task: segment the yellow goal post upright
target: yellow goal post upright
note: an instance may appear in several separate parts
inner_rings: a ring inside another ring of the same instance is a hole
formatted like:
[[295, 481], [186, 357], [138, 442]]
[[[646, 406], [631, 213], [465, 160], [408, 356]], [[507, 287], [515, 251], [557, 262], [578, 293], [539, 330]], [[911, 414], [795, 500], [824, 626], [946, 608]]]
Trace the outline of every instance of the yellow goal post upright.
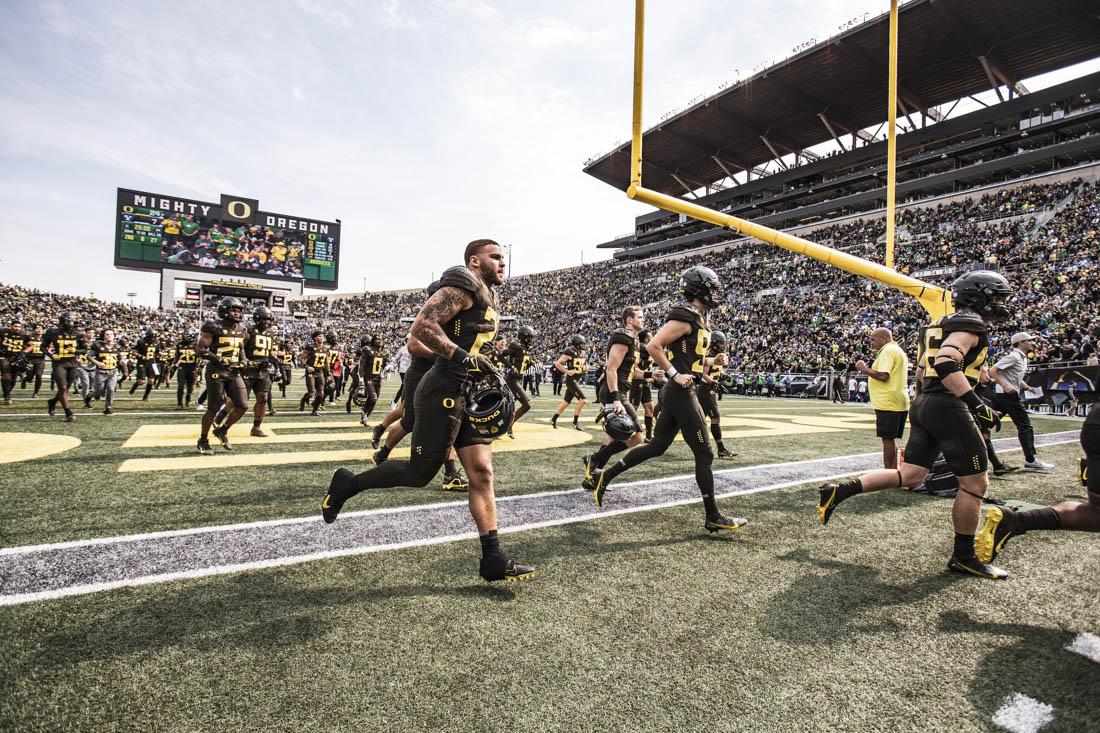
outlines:
[[627, 189], [627, 197], [664, 210], [707, 222], [817, 260], [852, 273], [884, 284], [916, 298], [933, 319], [938, 319], [953, 311], [950, 294], [947, 290], [898, 272], [892, 268], [783, 232], [643, 187], [642, 182], [642, 125], [645, 0], [635, 0], [635, 29], [632, 127], [630, 169], [630, 183]]

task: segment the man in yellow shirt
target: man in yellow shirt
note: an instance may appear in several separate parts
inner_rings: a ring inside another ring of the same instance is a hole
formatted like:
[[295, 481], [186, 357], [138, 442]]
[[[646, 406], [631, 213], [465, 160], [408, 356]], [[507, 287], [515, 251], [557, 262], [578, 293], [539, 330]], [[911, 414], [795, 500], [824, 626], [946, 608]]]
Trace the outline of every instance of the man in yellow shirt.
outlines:
[[882, 439], [884, 467], [888, 469], [898, 469], [897, 443], [903, 436], [909, 404], [907, 384], [908, 362], [906, 354], [894, 340], [889, 329], [880, 327], [873, 330], [870, 339], [871, 345], [877, 354], [870, 368], [862, 359], [856, 363], [856, 368], [867, 375], [871, 401], [876, 417], [876, 435]]

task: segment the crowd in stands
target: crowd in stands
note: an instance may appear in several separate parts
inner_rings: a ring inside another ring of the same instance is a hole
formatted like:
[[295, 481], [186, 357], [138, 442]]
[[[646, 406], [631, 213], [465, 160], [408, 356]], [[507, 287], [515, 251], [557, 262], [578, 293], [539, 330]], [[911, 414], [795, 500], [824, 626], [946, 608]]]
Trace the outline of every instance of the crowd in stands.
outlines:
[[[912, 298], [819, 262], [752, 240], [741, 240], [721, 249], [629, 265], [607, 261], [508, 279], [498, 291], [506, 334], [526, 322], [540, 331], [535, 355], [543, 362], [552, 361], [574, 332], [585, 335], [595, 358], [624, 306], [638, 303], [647, 309], [647, 324], [655, 330], [678, 295], [678, 272], [697, 263], [713, 268], [725, 283], [727, 300], [712, 313], [712, 325], [729, 337], [730, 372], [753, 378], [790, 372], [814, 374], [848, 369], [857, 359], [869, 357], [868, 333], [874, 326], [888, 326], [912, 357], [917, 330], [927, 317]], [[1028, 329], [1043, 336], [1032, 362], [1095, 361], [1098, 347], [1090, 335], [1100, 301], [1100, 190], [1090, 182], [1078, 180], [1048, 185], [1034, 184], [936, 207], [903, 209], [899, 214], [896, 259], [901, 271], [944, 286], [962, 271], [979, 267], [1002, 270], [1018, 291], [1011, 301], [1014, 316], [994, 334], [992, 352], [1006, 350], [1011, 332]], [[50, 326], [62, 310], [75, 311], [81, 325], [110, 326], [134, 343], [147, 326], [155, 328], [168, 344], [197, 331], [204, 314], [193, 311], [165, 311], [4, 285], [0, 287], [0, 320], [4, 326], [18, 318], [28, 332], [34, 325]], [[397, 293], [379, 292], [340, 298], [319, 297], [292, 301], [281, 330], [294, 351], [317, 329], [334, 329], [351, 348], [363, 333], [377, 333], [394, 349], [404, 338], [409, 322], [424, 301], [424, 290]], [[874, 260], [882, 260], [883, 218], [825, 226], [801, 236]]]

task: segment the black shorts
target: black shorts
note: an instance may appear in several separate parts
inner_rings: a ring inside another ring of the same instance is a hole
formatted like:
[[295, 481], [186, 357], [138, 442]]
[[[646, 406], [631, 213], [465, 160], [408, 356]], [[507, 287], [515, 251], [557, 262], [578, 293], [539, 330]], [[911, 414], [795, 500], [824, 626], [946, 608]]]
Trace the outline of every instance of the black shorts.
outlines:
[[402, 388], [403, 394], [404, 411], [400, 423], [401, 428], [407, 433], [411, 433], [414, 429], [416, 417], [415, 400], [417, 390], [427, 370], [422, 369], [418, 362], [414, 361], [406, 372]]
[[246, 410], [248, 406], [246, 395], [246, 388], [243, 378], [237, 373], [222, 373], [215, 367], [208, 367], [205, 379], [207, 394], [207, 413], [215, 413], [227, 401], [238, 409]]
[[651, 382], [647, 379], [635, 379], [631, 381], [629, 400], [633, 405], [644, 404], [651, 404], [653, 400]]
[[930, 470], [941, 451], [954, 474], [961, 477], [985, 473], [988, 467], [988, 461], [984, 440], [967, 407], [959, 398], [947, 393], [936, 392], [920, 394], [910, 407], [909, 417], [911, 425], [910, 438], [904, 450], [904, 461]]
[[720, 415], [715, 388], [710, 385], [703, 384], [696, 388], [697, 398], [705, 416], [709, 419], [719, 419]]
[[875, 410], [876, 422], [876, 434], [879, 438], [891, 440], [898, 440], [903, 437], [908, 413], [905, 411], [897, 411]]
[[139, 379], [144, 379], [149, 380], [156, 379], [158, 375], [155, 372], [154, 368], [155, 362], [149, 361], [151, 362], [144, 362], [139, 365], [137, 369], [137, 375]]
[[1086, 423], [1081, 430], [1080, 443], [1085, 453], [1088, 464], [1087, 473], [1087, 490], [1089, 503], [1100, 509], [1100, 424]]
[[254, 394], [265, 394], [271, 391], [272, 381], [270, 375], [265, 372], [260, 375], [248, 377], [248, 386]]
[[640, 432], [641, 429], [637, 414], [633, 406], [631, 405], [627, 394], [621, 391], [613, 395], [607, 387], [606, 383], [601, 383], [597, 397], [601, 405], [611, 405], [617, 398], [623, 405], [626, 412], [632, 419], [636, 432]]
[[517, 403], [522, 407], [530, 408], [530, 398], [522, 386], [522, 378], [517, 375], [512, 375], [506, 378], [506, 380], [508, 386], [514, 396]]
[[54, 362], [52, 367], [51, 374], [55, 386], [62, 391], [66, 391], [70, 385], [76, 381], [77, 377], [77, 371], [79, 367], [73, 364], [67, 364]]
[[479, 444], [489, 445], [493, 439], [480, 436], [471, 426], [465, 416], [462, 383], [446, 375], [440, 367], [433, 367], [421, 379], [414, 398], [416, 420], [413, 428], [411, 444], [411, 460], [425, 459], [435, 461], [443, 461], [452, 445], [457, 449]]
[[323, 372], [315, 370], [313, 373], [306, 373], [305, 378], [305, 382], [308, 396], [313, 397], [320, 393], [323, 393], [325, 386], [325, 376]]
[[285, 365], [281, 367], [281, 372], [282, 380], [283, 384], [290, 384], [291, 382], [292, 370], [290, 366], [285, 366]]
[[575, 399], [582, 401], [586, 401], [587, 399], [585, 394], [578, 383], [575, 376], [571, 375], [565, 377], [565, 393], [563, 397], [564, 401], [568, 403]]

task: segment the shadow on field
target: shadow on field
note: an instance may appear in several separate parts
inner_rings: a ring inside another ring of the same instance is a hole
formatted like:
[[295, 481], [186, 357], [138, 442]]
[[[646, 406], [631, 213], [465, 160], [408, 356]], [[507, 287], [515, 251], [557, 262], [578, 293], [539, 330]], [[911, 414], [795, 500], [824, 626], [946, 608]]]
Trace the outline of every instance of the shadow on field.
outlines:
[[821, 568], [825, 573], [798, 573], [787, 588], [771, 597], [758, 623], [760, 630], [772, 638], [789, 643], [823, 645], [844, 643], [847, 638], [856, 634], [889, 632], [895, 629], [889, 625], [868, 625], [860, 623], [860, 617], [865, 610], [894, 606], [903, 606], [920, 601], [941, 591], [959, 579], [945, 573], [924, 577], [914, 583], [899, 585], [882, 581], [878, 568], [833, 560], [812, 558], [807, 550], [799, 549], [780, 556], [780, 560]]
[[[23, 661], [22, 674], [53, 668], [65, 668], [92, 660], [152, 652], [177, 645], [200, 652], [216, 652], [230, 647], [263, 653], [308, 644], [347, 624], [347, 616], [342, 613], [336, 627], [325, 618], [328, 612], [345, 607], [362, 607], [364, 624], [370, 623], [371, 606], [386, 601], [423, 598], [427, 602], [448, 597], [494, 603], [508, 603], [517, 596], [512, 588], [478, 582], [465, 586], [436, 586], [429, 583], [365, 588], [348, 580], [348, 585], [304, 589], [300, 584], [283, 581], [266, 574], [248, 573], [201, 581], [100, 617], [91, 613], [71, 616], [59, 615], [64, 632], [39, 638], [34, 654]], [[109, 606], [119, 605], [117, 597]], [[469, 578], [468, 567], [462, 577]], [[409, 618], [415, 621], [416, 611]]]
[[940, 614], [938, 630], [947, 634], [987, 635], [998, 637], [998, 645], [980, 661], [975, 675], [969, 684], [969, 696], [979, 716], [988, 721], [1013, 693], [1019, 693], [1054, 707], [1054, 722], [1043, 732], [1095, 730], [1100, 714], [1100, 665], [1064, 648], [1073, 641], [1076, 633], [1023, 624], [982, 623], [963, 611], [949, 611]]

